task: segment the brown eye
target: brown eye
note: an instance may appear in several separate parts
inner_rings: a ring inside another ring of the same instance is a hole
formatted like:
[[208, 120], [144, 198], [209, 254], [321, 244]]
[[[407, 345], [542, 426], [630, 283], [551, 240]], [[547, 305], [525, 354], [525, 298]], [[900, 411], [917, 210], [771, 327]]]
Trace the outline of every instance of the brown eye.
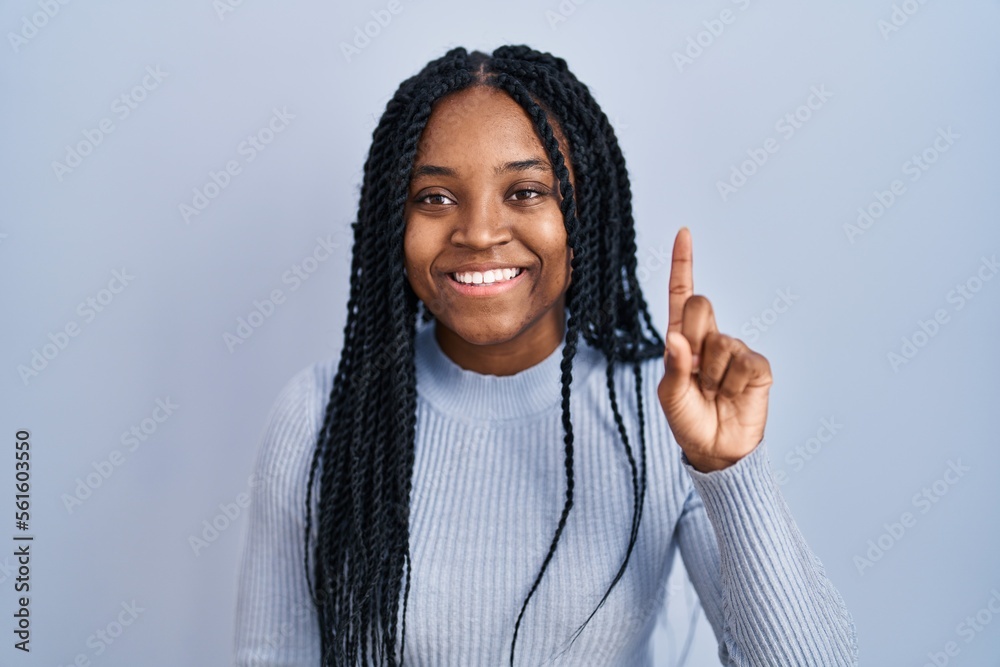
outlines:
[[531, 188], [524, 188], [518, 190], [511, 195], [511, 198], [517, 201], [523, 201], [540, 197], [547, 193]]
[[432, 205], [443, 205], [454, 204], [455, 202], [445, 195], [438, 193], [433, 193], [417, 198], [417, 203], [424, 203]]

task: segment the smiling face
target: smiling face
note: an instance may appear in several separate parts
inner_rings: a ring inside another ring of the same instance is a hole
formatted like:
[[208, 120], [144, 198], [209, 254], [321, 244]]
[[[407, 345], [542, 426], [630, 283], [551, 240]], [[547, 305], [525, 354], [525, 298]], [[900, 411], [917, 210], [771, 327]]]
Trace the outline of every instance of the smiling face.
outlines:
[[[509, 375], [539, 363], [563, 341], [565, 294], [570, 282], [572, 252], [568, 247], [556, 176], [526, 111], [504, 92], [485, 86], [475, 86], [442, 98], [434, 108], [419, 143], [404, 213], [406, 224], [404, 240], [405, 269], [412, 289], [436, 318], [436, 338], [444, 353], [463, 368], [487, 374]], [[567, 144], [556, 127], [561, 147]]]

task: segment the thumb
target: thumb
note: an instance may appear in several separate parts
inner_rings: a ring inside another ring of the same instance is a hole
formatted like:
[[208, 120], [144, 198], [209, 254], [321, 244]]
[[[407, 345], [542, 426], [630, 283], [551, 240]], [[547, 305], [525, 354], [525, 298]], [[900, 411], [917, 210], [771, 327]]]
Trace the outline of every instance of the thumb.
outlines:
[[669, 332], [667, 335], [666, 346], [665, 371], [664, 382], [667, 395], [663, 398], [672, 399], [678, 397], [686, 393], [692, 380], [693, 355], [688, 339], [678, 332]]

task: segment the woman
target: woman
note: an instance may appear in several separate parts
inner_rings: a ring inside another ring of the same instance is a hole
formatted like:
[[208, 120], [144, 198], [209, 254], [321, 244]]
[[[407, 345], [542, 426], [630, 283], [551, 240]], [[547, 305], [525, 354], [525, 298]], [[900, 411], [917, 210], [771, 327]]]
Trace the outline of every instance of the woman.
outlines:
[[691, 236], [686, 228], [678, 232], [672, 256], [667, 342], [654, 329], [638, 280], [629, 180], [622, 155], [606, 116], [561, 59], [521, 46], [504, 46], [489, 55], [455, 48], [400, 85], [375, 130], [365, 170], [355, 234], [347, 321], [339, 364], [325, 361], [303, 370], [286, 386], [272, 412], [257, 464], [258, 483], [240, 581], [236, 659], [239, 665], [650, 665], [649, 641], [677, 548], [719, 642], [719, 660], [732, 665], [853, 665], [858, 661], [853, 618], [795, 525], [770, 473], [763, 437], [771, 375], [767, 360], [717, 329], [710, 301], [693, 293]]

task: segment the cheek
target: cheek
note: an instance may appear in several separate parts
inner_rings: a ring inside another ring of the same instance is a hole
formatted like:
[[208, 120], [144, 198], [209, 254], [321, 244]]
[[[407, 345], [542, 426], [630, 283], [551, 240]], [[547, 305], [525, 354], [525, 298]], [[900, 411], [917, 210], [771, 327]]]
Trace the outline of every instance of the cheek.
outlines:
[[427, 273], [434, 256], [434, 243], [425, 229], [422, 233], [420, 225], [407, 223], [403, 241], [404, 264], [412, 285], [413, 279], [422, 280]]
[[534, 235], [533, 242], [537, 248], [545, 248], [545, 258], [550, 270], [560, 274], [568, 274], [570, 269], [569, 263], [571, 255], [571, 250], [567, 245], [567, 236], [564, 223], [561, 214], [552, 217], [548, 224], [538, 226]]
[[537, 243], [542, 244], [551, 251], [551, 254], [556, 254], [560, 255], [564, 253], [567, 245], [567, 235], [561, 218], [551, 224], [539, 228], [534, 235]]

